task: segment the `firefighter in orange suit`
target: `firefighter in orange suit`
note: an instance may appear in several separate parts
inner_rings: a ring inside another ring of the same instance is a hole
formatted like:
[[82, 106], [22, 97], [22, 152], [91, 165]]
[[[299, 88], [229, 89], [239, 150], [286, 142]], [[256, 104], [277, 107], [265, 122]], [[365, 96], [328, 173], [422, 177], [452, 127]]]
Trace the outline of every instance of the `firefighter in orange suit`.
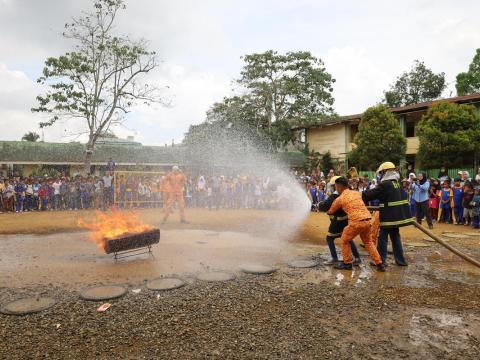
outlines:
[[348, 224], [342, 232], [341, 241], [341, 249], [343, 260], [344, 261], [335, 265], [335, 269], [348, 270], [352, 270], [352, 254], [350, 245], [350, 241], [354, 239], [359, 234], [364, 244], [378, 271], [385, 271], [385, 267], [376, 248], [370, 239], [371, 215], [363, 201], [360, 193], [349, 189], [348, 180], [344, 177], [340, 177], [335, 182], [335, 186], [339, 196], [335, 200], [327, 214], [331, 215], [341, 209], [348, 215]]
[[374, 211], [372, 215], [371, 225], [370, 238], [372, 243], [376, 246], [380, 228], [380, 215], [379, 211]]
[[178, 203], [180, 213], [180, 217], [181, 223], [187, 223], [185, 216], [184, 190], [186, 181], [186, 177], [185, 176], [178, 166], [173, 166], [172, 170], [166, 177], [164, 181], [164, 191], [168, 193], [167, 200], [163, 222], [164, 224], [167, 220], [175, 203]]

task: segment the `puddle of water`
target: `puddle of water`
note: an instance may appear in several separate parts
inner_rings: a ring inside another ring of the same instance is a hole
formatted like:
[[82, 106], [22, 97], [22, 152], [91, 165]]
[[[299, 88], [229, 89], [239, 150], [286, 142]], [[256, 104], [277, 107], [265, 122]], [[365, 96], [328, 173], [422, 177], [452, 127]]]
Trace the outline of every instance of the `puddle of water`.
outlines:
[[[471, 314], [467, 313], [463, 314], [452, 311], [440, 309], [421, 309], [411, 316], [409, 332], [410, 343], [414, 346], [424, 346], [433, 347], [448, 353], [454, 350], [462, 350], [467, 348], [470, 344], [469, 339], [480, 334], [479, 318]], [[465, 326], [466, 322], [472, 326]]]

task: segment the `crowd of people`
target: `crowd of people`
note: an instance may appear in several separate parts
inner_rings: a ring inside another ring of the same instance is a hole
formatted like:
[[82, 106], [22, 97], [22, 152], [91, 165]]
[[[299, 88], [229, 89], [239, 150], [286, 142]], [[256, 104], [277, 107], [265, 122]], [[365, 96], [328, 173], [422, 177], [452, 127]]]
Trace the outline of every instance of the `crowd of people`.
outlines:
[[[460, 171], [454, 179], [450, 177], [445, 167], [441, 168], [437, 177], [429, 177], [423, 171], [416, 174], [411, 164], [400, 181], [403, 190], [407, 195], [411, 214], [420, 224], [425, 218], [430, 229], [435, 222], [471, 226], [476, 229], [480, 228], [480, 168], [475, 176], [471, 177], [468, 171]], [[315, 171], [308, 177], [303, 178], [312, 205], [311, 211], [319, 211], [319, 204], [326, 200], [335, 191], [335, 187], [328, 182], [335, 174], [334, 170], [330, 170], [327, 176]], [[362, 193], [377, 187], [380, 179], [376, 177], [370, 180], [368, 177], [350, 176], [349, 181], [349, 188]], [[367, 205], [376, 206], [380, 203], [378, 199], [370, 200]]]
[[[75, 210], [97, 209], [104, 210], [113, 205], [127, 209], [157, 207], [166, 207], [169, 190], [165, 175], [149, 173], [140, 173], [118, 172], [114, 178], [114, 171], [106, 171], [103, 176], [78, 176], [70, 177], [63, 174], [52, 178], [48, 177], [40, 178], [15, 176], [8, 178], [0, 179], [0, 212], [9, 212]], [[198, 176], [185, 176], [182, 192], [186, 207], [192, 207], [212, 209], [275, 209], [281, 207], [288, 207], [290, 203], [290, 196], [285, 184], [279, 183], [268, 176], [252, 176], [242, 175], [230, 176], [218, 175], [208, 176], [200, 175]]]
[[102, 177], [98, 176], [76, 176], [71, 178], [64, 175], [52, 178], [14, 177], [6, 179], [0, 179], [0, 212], [13, 212], [20, 213], [26, 211], [80, 210], [81, 209], [104, 209], [113, 205], [114, 197], [113, 178], [112, 173], [107, 171]]

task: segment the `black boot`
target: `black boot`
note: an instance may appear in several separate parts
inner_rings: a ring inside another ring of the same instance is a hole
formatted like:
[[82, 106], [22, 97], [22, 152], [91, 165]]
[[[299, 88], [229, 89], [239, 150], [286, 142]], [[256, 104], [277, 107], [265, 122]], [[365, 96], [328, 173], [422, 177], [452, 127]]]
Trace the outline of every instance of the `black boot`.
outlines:
[[352, 270], [353, 268], [352, 264], [351, 263], [349, 264], [342, 262], [340, 262], [334, 266], [335, 269], [344, 270]]
[[384, 264], [382, 263], [380, 264], [379, 264], [375, 267], [377, 267], [377, 271], [381, 272], [385, 272], [386, 270], [386, 268]]

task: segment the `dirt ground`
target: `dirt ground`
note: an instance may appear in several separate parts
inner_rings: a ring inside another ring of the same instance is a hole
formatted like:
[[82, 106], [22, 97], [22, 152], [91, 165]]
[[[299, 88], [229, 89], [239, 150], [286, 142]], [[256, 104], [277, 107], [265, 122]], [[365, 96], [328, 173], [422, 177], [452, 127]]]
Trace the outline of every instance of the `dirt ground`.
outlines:
[[[194, 359], [207, 358], [230, 359], [244, 358], [321, 359], [477, 359], [480, 348], [480, 270], [466, 263], [436, 243], [424, 240], [424, 235], [412, 227], [401, 229], [409, 267], [396, 267], [390, 258], [387, 273], [376, 273], [368, 264], [368, 257], [362, 249], [363, 264], [352, 272], [335, 270], [322, 264], [329, 257], [324, 241], [329, 220], [325, 214], [310, 213], [300, 222], [295, 214], [276, 211], [230, 210], [213, 211], [192, 209], [187, 212], [190, 224], [180, 224], [175, 213], [166, 225], [160, 224], [162, 214], [157, 210], [139, 210], [142, 220], [161, 229], [161, 242], [154, 247], [154, 257], [138, 257], [115, 263], [109, 255], [103, 254], [88, 239], [88, 234], [75, 225], [78, 218], [93, 219], [94, 212], [79, 212], [0, 214], [0, 307], [10, 301], [28, 296], [49, 296], [58, 300], [55, 306], [40, 313], [19, 317], [0, 314], [0, 359], [44, 358], [63, 359], [93, 358], [110, 359], [165, 358]], [[480, 233], [462, 226], [435, 224], [435, 233], [446, 237], [450, 244], [480, 260]], [[95, 311], [101, 303], [81, 300], [78, 294], [85, 286], [119, 283], [128, 289], [127, 296], [111, 301], [113, 307], [104, 314]], [[180, 277], [188, 283], [181, 289], [158, 293], [148, 290], [145, 285], [148, 280], [168, 274]], [[195, 278], [200, 272], [222, 270], [235, 274], [236, 280], [220, 283], [206, 283]], [[279, 270], [272, 275], [258, 276], [243, 274], [238, 268], [246, 262], [275, 266]], [[294, 269], [288, 266], [289, 260], [298, 258], [319, 260], [319, 265], [309, 269]]]

